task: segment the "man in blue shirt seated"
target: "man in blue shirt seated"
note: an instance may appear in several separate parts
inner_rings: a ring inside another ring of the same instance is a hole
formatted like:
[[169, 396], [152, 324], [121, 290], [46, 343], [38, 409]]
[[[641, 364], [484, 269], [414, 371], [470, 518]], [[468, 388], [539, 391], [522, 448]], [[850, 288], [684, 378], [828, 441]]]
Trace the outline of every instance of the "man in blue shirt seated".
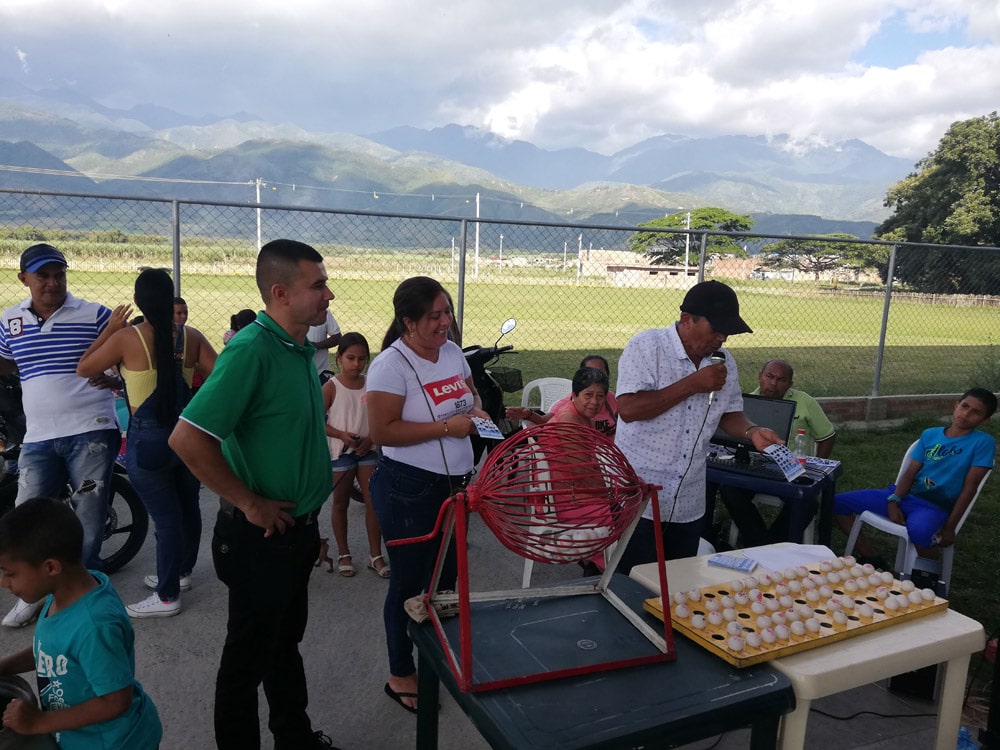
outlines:
[[[910, 452], [911, 461], [897, 484], [881, 489], [868, 489], [836, 494], [834, 508], [835, 520], [845, 534], [850, 533], [855, 515], [868, 510], [905, 526], [909, 537], [923, 557], [934, 556], [934, 547], [947, 547], [954, 543], [958, 525], [977, 492], [980, 482], [994, 464], [995, 441], [992, 436], [975, 428], [987, 422], [997, 409], [997, 397], [984, 388], [972, 388], [964, 393], [954, 409], [952, 420], [948, 427], [933, 427], [924, 431]], [[860, 535], [854, 547], [859, 557], [874, 557], [875, 549]]]

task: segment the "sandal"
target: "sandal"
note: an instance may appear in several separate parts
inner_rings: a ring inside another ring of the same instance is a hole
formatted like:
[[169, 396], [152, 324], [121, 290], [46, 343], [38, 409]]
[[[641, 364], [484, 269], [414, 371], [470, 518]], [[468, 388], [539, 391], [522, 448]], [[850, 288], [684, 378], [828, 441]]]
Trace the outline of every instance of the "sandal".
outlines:
[[[386, 562], [383, 555], [378, 555], [374, 557], [369, 557], [367, 568], [371, 570], [381, 578], [388, 578], [390, 575], [390, 567]], [[382, 567], [377, 567], [375, 563], [380, 560], [382, 561]]]
[[349, 562], [347, 563], [341, 562], [346, 559], [349, 560], [353, 557], [351, 554], [338, 555], [337, 562], [338, 560], [338, 573], [344, 577], [350, 577], [354, 576], [356, 572], [353, 564]]

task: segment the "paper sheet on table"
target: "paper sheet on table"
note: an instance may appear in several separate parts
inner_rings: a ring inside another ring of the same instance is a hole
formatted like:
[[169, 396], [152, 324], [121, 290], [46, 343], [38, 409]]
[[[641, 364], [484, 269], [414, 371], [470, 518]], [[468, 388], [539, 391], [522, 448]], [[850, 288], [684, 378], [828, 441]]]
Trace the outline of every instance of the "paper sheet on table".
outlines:
[[819, 561], [832, 559], [837, 556], [831, 549], [823, 545], [787, 545], [789, 546], [761, 547], [748, 549], [743, 551], [744, 555], [755, 560], [767, 570], [783, 570], [801, 565], [808, 565]]

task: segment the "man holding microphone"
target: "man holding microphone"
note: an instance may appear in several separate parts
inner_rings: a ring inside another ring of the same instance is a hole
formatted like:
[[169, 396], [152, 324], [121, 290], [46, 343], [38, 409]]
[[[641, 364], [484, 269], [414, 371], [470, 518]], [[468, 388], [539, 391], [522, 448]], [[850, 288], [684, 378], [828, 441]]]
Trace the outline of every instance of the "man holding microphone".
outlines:
[[718, 426], [730, 435], [749, 437], [758, 451], [782, 440], [772, 430], [755, 425], [745, 416], [735, 360], [721, 348], [730, 335], [753, 332], [740, 316], [738, 298], [730, 287], [718, 281], [707, 281], [694, 285], [683, 298], [680, 319], [668, 328], [643, 330], [628, 342], [619, 361], [617, 391], [620, 418], [615, 441], [644, 481], [659, 486], [660, 530], [654, 527], [651, 508], [647, 508], [628, 545], [618, 569], [627, 574], [634, 565], [655, 561], [655, 533], [662, 534], [667, 559], [696, 556], [705, 512], [706, 458], [709, 440]]

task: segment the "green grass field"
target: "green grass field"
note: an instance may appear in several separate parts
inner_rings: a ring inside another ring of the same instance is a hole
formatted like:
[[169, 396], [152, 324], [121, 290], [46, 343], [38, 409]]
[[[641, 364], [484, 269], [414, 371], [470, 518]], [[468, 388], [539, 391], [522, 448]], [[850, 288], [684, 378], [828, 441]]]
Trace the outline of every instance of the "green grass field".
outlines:
[[[676, 318], [682, 290], [610, 287], [591, 279], [580, 285], [564, 274], [536, 275], [507, 280], [493, 276], [465, 286], [464, 344], [492, 344], [505, 317], [518, 318], [518, 328], [504, 340], [519, 351], [502, 362], [522, 369], [525, 381], [542, 376], [570, 376], [585, 353], [602, 353], [614, 367], [627, 340], [641, 329], [668, 325]], [[733, 282], [739, 291], [743, 314], [756, 333], [732, 337], [727, 344], [738, 361], [743, 388], [753, 387], [761, 363], [780, 356], [794, 363], [797, 385], [817, 396], [869, 395], [872, 391], [882, 308], [882, 297], [861, 298], [835, 295], [808, 284]], [[957, 392], [973, 383], [1000, 390], [1000, 354], [993, 345], [990, 332], [997, 313], [991, 308], [923, 304], [893, 301], [880, 389], [880, 395]], [[458, 284], [448, 282], [450, 267], [415, 255], [392, 275], [386, 266], [377, 264], [378, 279], [360, 277], [375, 270], [368, 259], [331, 263], [331, 289], [337, 294], [331, 308], [343, 330], [362, 331], [376, 351], [391, 318], [391, 297], [399, 280], [419, 272], [437, 276], [457, 296]], [[218, 346], [232, 314], [244, 307], [259, 309], [261, 303], [249, 267], [223, 265], [227, 273], [183, 273], [182, 293], [190, 305], [190, 322]], [[78, 296], [112, 305], [131, 299], [135, 274], [113, 271], [114, 259], [96, 259], [88, 265], [107, 263], [108, 270], [70, 270], [70, 289]], [[10, 306], [26, 294], [13, 269], [1, 272], [0, 303]]]

